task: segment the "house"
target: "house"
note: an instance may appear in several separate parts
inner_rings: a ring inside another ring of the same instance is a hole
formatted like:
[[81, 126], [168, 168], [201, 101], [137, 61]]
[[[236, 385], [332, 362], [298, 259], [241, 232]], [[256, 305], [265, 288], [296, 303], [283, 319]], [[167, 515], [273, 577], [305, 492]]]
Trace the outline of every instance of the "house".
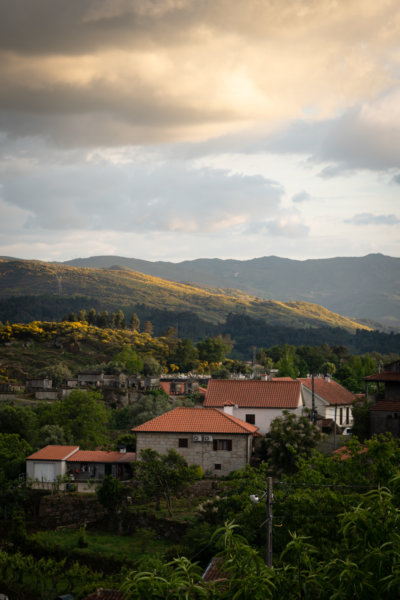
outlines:
[[211, 379], [208, 385], [203, 406], [224, 409], [233, 416], [257, 427], [262, 434], [269, 431], [271, 422], [277, 417], [282, 417], [284, 409], [300, 416], [303, 410], [302, 385], [300, 381], [231, 380], [223, 380]]
[[[400, 437], [400, 361], [396, 361], [386, 366], [383, 372], [368, 376], [364, 378], [366, 385], [366, 399], [375, 401], [370, 412], [370, 430], [371, 434], [377, 434], [386, 432], [390, 432], [395, 437]], [[371, 394], [369, 383], [375, 384], [377, 393]]]
[[26, 462], [26, 472], [27, 478], [45, 483], [46, 482], [54, 482], [56, 478], [66, 475], [67, 469], [67, 459], [73, 454], [79, 450], [79, 446], [49, 445], [27, 457]]
[[41, 487], [47, 488], [61, 477], [65, 476], [78, 485], [79, 491], [86, 491], [88, 481], [101, 481], [107, 474], [120, 479], [128, 479], [131, 474], [130, 464], [136, 460], [136, 454], [123, 451], [118, 452], [96, 451], [88, 451], [80, 450], [79, 446], [61, 446], [49, 445], [26, 458], [26, 477], [33, 480]]
[[136, 451], [140, 459], [140, 451], [149, 448], [163, 454], [167, 453], [170, 449], [174, 449], [182, 455], [189, 464], [199, 464], [205, 472], [218, 476], [228, 475], [231, 471], [243, 468], [251, 459], [254, 438], [260, 435], [256, 426], [245, 422], [216, 408], [194, 408], [178, 407], [131, 430], [136, 436]]
[[343, 429], [352, 425], [353, 421], [352, 410], [352, 406], [355, 400], [355, 395], [333, 380], [329, 376], [312, 377], [298, 379], [303, 385], [303, 398], [305, 406], [310, 410], [312, 409], [312, 390], [314, 381], [314, 403], [317, 414], [317, 422], [321, 427], [324, 432], [328, 433], [332, 431], [334, 424]]

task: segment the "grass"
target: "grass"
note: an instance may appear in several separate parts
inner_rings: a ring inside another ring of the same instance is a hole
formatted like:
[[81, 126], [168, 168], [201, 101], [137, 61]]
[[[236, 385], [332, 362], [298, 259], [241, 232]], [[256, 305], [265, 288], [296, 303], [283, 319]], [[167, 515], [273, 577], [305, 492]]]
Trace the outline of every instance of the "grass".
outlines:
[[118, 560], [130, 560], [135, 561], [143, 557], [144, 554], [162, 556], [168, 548], [170, 544], [166, 540], [158, 539], [156, 534], [149, 530], [138, 530], [135, 534], [123, 536], [97, 531], [86, 531], [86, 537], [88, 544], [86, 548], [79, 547], [78, 542], [80, 534], [79, 530], [64, 530], [62, 531], [43, 531], [35, 534], [31, 537], [36, 543], [43, 547], [57, 547], [65, 553], [76, 551], [83, 555], [95, 554], [105, 557], [112, 557]]

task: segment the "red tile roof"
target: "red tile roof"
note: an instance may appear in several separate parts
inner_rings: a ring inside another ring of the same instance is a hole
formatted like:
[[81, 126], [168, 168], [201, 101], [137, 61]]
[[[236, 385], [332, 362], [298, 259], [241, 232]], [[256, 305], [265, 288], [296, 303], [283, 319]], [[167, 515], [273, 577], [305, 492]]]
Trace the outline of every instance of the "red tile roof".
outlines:
[[49, 445], [27, 457], [27, 460], [50, 460], [55, 461], [60, 460], [66, 460], [70, 455], [79, 451], [79, 446], [52, 445]]
[[[343, 446], [333, 451], [332, 450], [332, 455], [336, 456], [340, 458], [340, 460], [346, 460], [353, 457], [353, 455], [347, 446]], [[368, 449], [368, 448], [364, 446], [356, 453], [359, 455], [364, 454]]]
[[[328, 381], [324, 378], [320, 377], [314, 379], [314, 389], [315, 393], [331, 405], [349, 405], [353, 403], [355, 399], [355, 395], [347, 390], [339, 384], [333, 380]], [[312, 378], [300, 378], [297, 380], [311, 390], [312, 388]]]
[[292, 377], [275, 377], [271, 379], [273, 380], [271, 381], [294, 381]]
[[380, 400], [378, 402], [371, 407], [371, 411], [380, 411], [395, 412], [399, 412], [400, 414], [400, 401]]
[[214, 379], [209, 382], [205, 399], [203, 405], [206, 407], [222, 407], [230, 401], [236, 404], [240, 407], [250, 408], [281, 408], [285, 409], [296, 408], [301, 405], [301, 384], [297, 381], [275, 381], [253, 380], [218, 380]]
[[389, 382], [396, 381], [400, 382], [400, 373], [392, 372], [381, 372], [383, 373], [379, 373], [364, 377], [365, 382], [366, 381], [387, 381]]
[[136, 461], [136, 453], [123, 453], [116, 451], [112, 452], [102, 451], [86, 451], [80, 450], [73, 454], [66, 462], [75, 462], [110, 463], [128, 463]]
[[251, 434], [257, 435], [258, 427], [254, 426], [215, 408], [194, 408], [178, 407], [170, 411], [157, 417], [131, 430], [134, 432], [162, 432], [205, 433]]

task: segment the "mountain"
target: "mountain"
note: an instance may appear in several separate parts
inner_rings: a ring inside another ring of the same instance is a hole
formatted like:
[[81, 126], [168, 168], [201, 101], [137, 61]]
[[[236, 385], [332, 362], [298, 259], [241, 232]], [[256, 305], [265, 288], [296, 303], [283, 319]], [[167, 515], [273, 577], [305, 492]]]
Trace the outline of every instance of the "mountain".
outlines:
[[74, 266], [107, 269], [116, 265], [146, 274], [177, 282], [188, 282], [221, 288], [234, 288], [253, 296], [285, 302], [296, 301], [316, 303], [336, 313], [342, 314], [356, 320], [364, 320], [381, 323], [388, 327], [400, 328], [400, 259], [379, 254], [371, 254], [364, 257], [349, 257], [298, 261], [273, 256], [244, 260], [200, 259], [175, 263], [158, 261], [154, 262], [116, 256], [99, 256], [75, 259], [63, 264]]
[[88, 304], [91, 300], [100, 301], [112, 309], [139, 304], [152, 308], [167, 311], [187, 311], [206, 322], [217, 324], [223, 322], [229, 313], [243, 314], [256, 319], [260, 319], [270, 325], [297, 328], [322, 327], [337, 327], [352, 331], [369, 328], [315, 304], [296, 301], [284, 302], [261, 299], [240, 290], [208, 287], [169, 281], [140, 273], [124, 268], [118, 268], [114, 265], [109, 269], [87, 268], [35, 261], [9, 261], [0, 259], [0, 300], [4, 301], [26, 297], [45, 296], [53, 299], [85, 297], [85, 303], [81, 308], [91, 308]]

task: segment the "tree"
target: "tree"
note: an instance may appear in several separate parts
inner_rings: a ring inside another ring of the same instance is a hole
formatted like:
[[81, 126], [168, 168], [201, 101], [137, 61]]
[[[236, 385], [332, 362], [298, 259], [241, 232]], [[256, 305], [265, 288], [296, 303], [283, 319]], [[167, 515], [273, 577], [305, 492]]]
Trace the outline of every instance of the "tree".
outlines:
[[173, 518], [172, 507], [172, 497], [200, 477], [199, 468], [193, 465], [190, 467], [182, 456], [172, 449], [167, 454], [163, 455], [151, 449], [146, 449], [141, 451], [140, 456], [140, 460], [133, 465], [135, 476], [143, 494], [149, 498], [155, 498], [159, 501], [162, 496], [165, 499], [169, 515]]
[[304, 416], [298, 417], [295, 414], [288, 411], [283, 411], [283, 416], [277, 418], [272, 421], [269, 432], [266, 436], [266, 444], [268, 460], [276, 474], [287, 473], [292, 473], [296, 471], [299, 459], [309, 456], [315, 448], [321, 436], [320, 432], [311, 422], [308, 417]]
[[110, 475], [106, 475], [101, 485], [97, 488], [96, 493], [98, 500], [107, 511], [110, 514], [117, 512], [123, 505], [126, 499], [126, 490], [120, 480], [113, 477]]
[[11, 480], [17, 478], [21, 473], [25, 473], [25, 460], [32, 452], [32, 447], [23, 439], [19, 435], [12, 433], [0, 433], [0, 479], [4, 479]]
[[194, 346], [192, 340], [188, 338], [179, 341], [176, 347], [175, 351], [171, 357], [171, 362], [179, 366], [180, 371], [185, 372], [191, 371], [195, 369], [198, 363], [198, 350]]
[[106, 408], [102, 395], [98, 392], [78, 390], [74, 390], [68, 397], [58, 402], [54, 407], [54, 415], [56, 419], [56, 423], [62, 426], [67, 436], [76, 444], [88, 449], [101, 445], [107, 441], [106, 428], [109, 418], [109, 414]]
[[68, 366], [64, 362], [60, 362], [44, 369], [43, 369], [41, 373], [43, 377], [49, 377], [52, 381], [54, 387], [58, 387], [65, 381], [72, 378], [72, 373]]
[[143, 369], [143, 361], [137, 354], [130, 345], [125, 345], [120, 352], [117, 353], [113, 358], [112, 364], [116, 364], [119, 363], [122, 367], [123, 370], [129, 374], [133, 374], [140, 373]]
[[149, 321], [145, 321], [143, 325], [143, 332], [149, 334], [151, 337], [153, 334], [154, 328], [152, 323]]
[[53, 424], [53, 425], [49, 424], [41, 427], [39, 431], [40, 441], [41, 446], [52, 445], [64, 445], [69, 443], [66, 437], [65, 432], [62, 426]]
[[145, 376], [152, 376], [156, 377], [160, 376], [163, 371], [162, 365], [152, 356], [146, 356], [143, 360], [143, 372]]
[[139, 331], [140, 325], [140, 320], [137, 315], [136, 313], [133, 313], [130, 320], [130, 326], [133, 331]]
[[17, 434], [31, 444], [34, 445], [37, 440], [38, 421], [37, 416], [33, 410], [28, 407], [16, 407], [7, 405], [0, 408], [0, 433]]
[[216, 363], [222, 362], [226, 355], [229, 350], [229, 346], [223, 340], [221, 336], [207, 338], [197, 343], [197, 348], [199, 353], [199, 357], [201, 361], [215, 362]]

